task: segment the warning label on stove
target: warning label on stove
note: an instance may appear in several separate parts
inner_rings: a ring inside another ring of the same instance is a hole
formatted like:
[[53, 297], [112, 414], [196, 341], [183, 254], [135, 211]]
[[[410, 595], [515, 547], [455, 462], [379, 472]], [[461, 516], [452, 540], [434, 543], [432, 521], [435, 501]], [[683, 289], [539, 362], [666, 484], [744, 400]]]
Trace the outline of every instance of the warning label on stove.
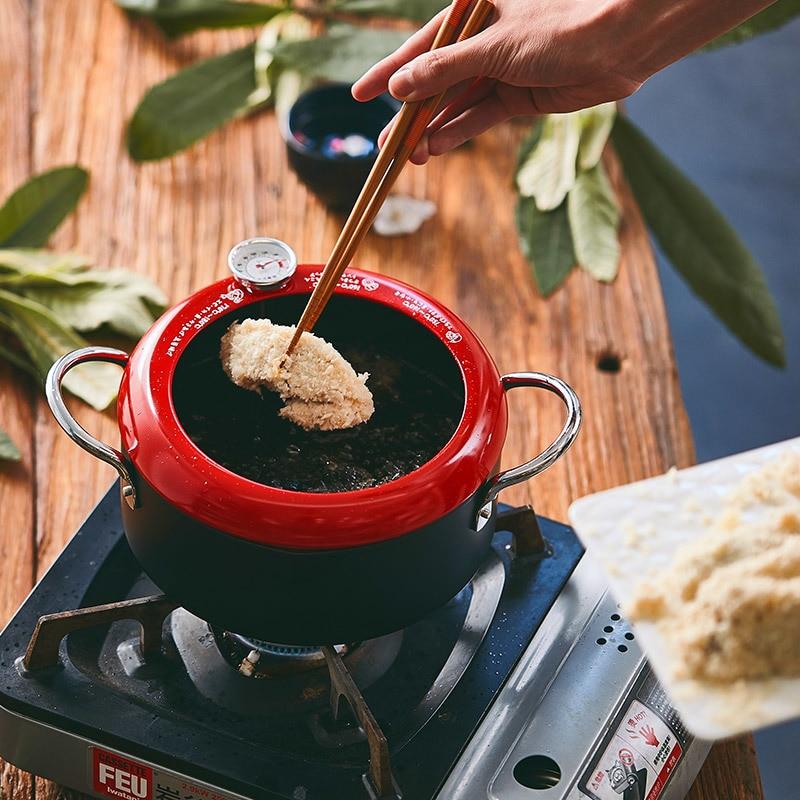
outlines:
[[649, 674], [640, 684], [635, 697], [619, 716], [617, 725], [606, 738], [582, 780], [580, 787], [583, 793], [597, 800], [658, 800], [681, 759], [690, 739], [674, 709], [668, 704], [659, 684]]
[[154, 791], [153, 800], [233, 800], [237, 796], [225, 793], [220, 790], [205, 784], [201, 784], [171, 773], [156, 771], [154, 781]]
[[184, 776], [133, 760], [126, 756], [99, 748], [93, 747], [90, 762], [94, 790], [97, 795], [122, 800], [242, 800], [241, 796], [225, 792], [208, 784], [192, 780]]

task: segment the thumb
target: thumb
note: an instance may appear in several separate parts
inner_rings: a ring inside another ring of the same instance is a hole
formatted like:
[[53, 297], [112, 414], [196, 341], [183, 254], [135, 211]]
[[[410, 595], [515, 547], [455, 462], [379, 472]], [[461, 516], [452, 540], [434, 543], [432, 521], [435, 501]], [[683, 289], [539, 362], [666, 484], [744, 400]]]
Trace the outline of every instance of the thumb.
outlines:
[[389, 92], [397, 99], [407, 101], [418, 101], [438, 94], [464, 80], [476, 77], [481, 74], [482, 66], [485, 62], [485, 39], [482, 33], [466, 41], [433, 50], [420, 55], [394, 73], [388, 83]]

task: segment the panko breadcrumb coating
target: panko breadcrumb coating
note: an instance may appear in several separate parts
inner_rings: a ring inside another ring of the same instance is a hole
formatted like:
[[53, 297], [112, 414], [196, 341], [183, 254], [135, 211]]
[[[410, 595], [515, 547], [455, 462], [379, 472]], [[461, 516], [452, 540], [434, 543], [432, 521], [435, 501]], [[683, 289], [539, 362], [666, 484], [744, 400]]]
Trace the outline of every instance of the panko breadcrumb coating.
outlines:
[[266, 388], [278, 393], [285, 404], [278, 414], [305, 429], [333, 430], [353, 427], [370, 419], [374, 411], [372, 394], [366, 386], [367, 373], [358, 374], [331, 344], [308, 332], [303, 333], [290, 356], [286, 352], [295, 330], [294, 326], [275, 325], [268, 319], [249, 319], [231, 325], [221, 340], [221, 360], [226, 373], [233, 382], [243, 388], [256, 391]]
[[631, 619], [656, 621], [673, 646], [678, 669], [684, 677], [721, 682], [800, 675], [800, 524], [800, 452], [789, 453], [743, 479], [729, 496], [710, 533], [678, 551], [666, 573], [660, 577], [657, 587], [651, 582], [638, 587], [634, 601], [627, 610]]

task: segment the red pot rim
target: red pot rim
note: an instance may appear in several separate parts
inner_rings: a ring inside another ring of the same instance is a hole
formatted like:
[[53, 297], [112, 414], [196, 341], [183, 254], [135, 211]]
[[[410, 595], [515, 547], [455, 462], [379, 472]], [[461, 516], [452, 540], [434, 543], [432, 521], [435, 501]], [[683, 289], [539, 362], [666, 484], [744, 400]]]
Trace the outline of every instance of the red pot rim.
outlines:
[[506, 434], [507, 414], [505, 397], [494, 362], [481, 342], [463, 321], [432, 298], [405, 283], [367, 271], [347, 269], [335, 292], [388, 306], [417, 320], [441, 340], [458, 364], [464, 381], [465, 399], [463, 415], [452, 437], [437, 455], [415, 471], [377, 487], [342, 493], [306, 493], [269, 487], [232, 472], [211, 459], [191, 441], [178, 420], [172, 397], [172, 381], [177, 362], [190, 341], [209, 323], [230, 312], [275, 296], [309, 293], [318, 279], [322, 265], [300, 265], [288, 284], [270, 293], [249, 292], [233, 279], [222, 280], [199, 291], [166, 312], [143, 337], [130, 356], [120, 388], [118, 408], [122, 445], [139, 477], [147, 481], [162, 498], [192, 518], [218, 530], [261, 544], [300, 549], [327, 549], [357, 546], [386, 540], [420, 528], [448, 514], [473, 495], [496, 470]]

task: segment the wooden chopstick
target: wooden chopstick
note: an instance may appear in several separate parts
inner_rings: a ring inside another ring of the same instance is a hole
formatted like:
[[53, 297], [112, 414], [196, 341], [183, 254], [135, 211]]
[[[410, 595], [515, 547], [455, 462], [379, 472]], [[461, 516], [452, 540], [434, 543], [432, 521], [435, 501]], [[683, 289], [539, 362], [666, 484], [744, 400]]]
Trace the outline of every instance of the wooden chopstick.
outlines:
[[[312, 329], [334, 290], [344, 268], [342, 264], [344, 253], [373, 194], [385, 174], [413, 119], [419, 103], [404, 103], [391, 129], [374, 165], [342, 230], [317, 284], [312, 293], [300, 319], [286, 353], [291, 353], [304, 331]], [[454, 0], [434, 39], [431, 49], [436, 49], [453, 41], [469, 6], [470, 0]]]
[[[404, 103], [379, 153], [375, 163], [341, 232], [321, 276], [303, 312], [287, 351], [291, 352], [304, 331], [311, 330], [328, 301], [347, 263], [344, 259], [347, 252], [352, 252], [351, 242], [360, 227], [360, 222], [388, 171], [398, 150], [402, 147], [419, 108], [428, 101], [413, 103]], [[454, 0], [434, 39], [431, 50], [453, 42], [469, 7], [471, 0]], [[478, 0], [479, 4], [487, 0]]]
[[[377, 186], [390, 165], [393, 157], [413, 119], [418, 103], [404, 103], [386, 139], [338, 238], [321, 276], [309, 299], [287, 350], [287, 354], [291, 352], [304, 331], [312, 328], [333, 291], [343, 270], [340, 266], [345, 247], [352, 237], [357, 224]], [[453, 42], [471, 0], [454, 0], [433, 41], [431, 50]]]
[[[342, 255], [340, 263], [349, 264], [358, 246], [370, 227], [406, 163], [413, 153], [426, 129], [435, 116], [446, 93], [444, 92], [439, 95], [425, 100], [421, 104], [417, 114], [408, 129], [405, 138], [380, 184], [370, 201]], [[480, 31], [494, 8], [492, 0], [478, 0], [457, 41], [463, 41]], [[313, 327], [322, 310], [318, 308], [316, 317], [310, 322]], [[336, 277], [337, 282], [341, 273], [342, 269]]]

